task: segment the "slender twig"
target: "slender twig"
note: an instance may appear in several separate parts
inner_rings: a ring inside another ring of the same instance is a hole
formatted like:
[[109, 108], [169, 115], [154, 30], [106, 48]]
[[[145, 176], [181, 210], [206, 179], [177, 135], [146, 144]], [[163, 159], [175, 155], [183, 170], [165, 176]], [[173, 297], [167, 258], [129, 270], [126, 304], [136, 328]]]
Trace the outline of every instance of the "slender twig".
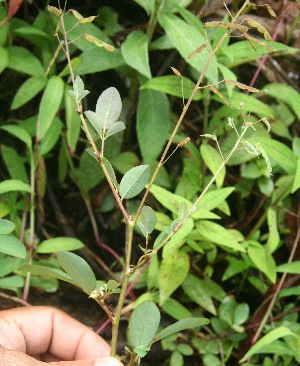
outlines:
[[14, 296], [9, 295], [3, 292], [0, 292], [0, 297], [10, 300], [11, 300], [15, 302], [24, 306], [31, 306], [31, 304], [24, 300]]

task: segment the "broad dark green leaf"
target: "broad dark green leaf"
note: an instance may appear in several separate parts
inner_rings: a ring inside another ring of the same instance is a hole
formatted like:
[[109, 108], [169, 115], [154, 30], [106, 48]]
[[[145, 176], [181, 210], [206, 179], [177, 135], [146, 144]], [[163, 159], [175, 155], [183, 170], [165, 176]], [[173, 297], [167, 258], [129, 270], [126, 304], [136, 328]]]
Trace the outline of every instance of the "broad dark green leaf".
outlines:
[[23, 83], [18, 90], [13, 100], [11, 107], [12, 110], [20, 108], [22, 106], [32, 99], [46, 86], [47, 82], [48, 79], [44, 76], [32, 76]]
[[163, 257], [166, 257], [183, 246], [186, 241], [187, 236], [190, 234], [194, 227], [194, 221], [191, 219], [187, 219], [182, 225], [178, 231], [174, 233], [170, 240], [165, 245], [163, 249]]
[[[187, 63], [194, 67], [197, 71], [202, 72], [203, 69], [210, 55], [209, 51], [205, 49], [200, 53], [189, 59], [189, 55], [203, 44], [207, 42], [204, 35], [199, 31], [175, 15], [167, 13], [162, 13], [158, 15], [160, 24], [163, 28], [175, 47]], [[206, 76], [211, 83], [214, 83], [218, 81], [218, 72], [216, 59], [214, 56], [206, 72]]]
[[8, 68], [30, 75], [35, 76], [39, 76], [43, 77], [45, 71], [42, 65], [38, 59], [26, 48], [21, 47], [17, 46], [12, 46], [7, 48], [9, 61]]
[[161, 331], [155, 336], [155, 340], [159, 340], [169, 336], [176, 333], [180, 332], [183, 330], [199, 327], [205, 325], [209, 324], [209, 320], [205, 318], [189, 318], [183, 319], [169, 326]]
[[[186, 100], [190, 97], [195, 85], [189, 78], [183, 77], [182, 80], [176, 75], [166, 75], [168, 76], [163, 76], [150, 79], [142, 85], [140, 89], [142, 90], [146, 89], [150, 89], [162, 92], [171, 95], [178, 97], [182, 99], [182, 95]], [[199, 90], [194, 96], [193, 100], [197, 101], [203, 98]]]
[[79, 239], [70, 237], [58, 237], [54, 238], [45, 240], [39, 244], [39, 245], [36, 252], [39, 253], [53, 253], [61, 251], [72, 251], [80, 249], [84, 247], [84, 244]]
[[197, 205], [195, 214], [194, 212], [191, 217], [195, 219], [200, 218], [201, 218], [201, 215], [202, 211], [210, 211], [220, 206], [226, 199], [235, 189], [234, 187], [225, 187], [227, 188], [222, 188], [207, 192], [199, 202]]
[[151, 72], [149, 64], [148, 47], [148, 38], [146, 34], [140, 31], [133, 31], [128, 35], [126, 39], [122, 44], [121, 50], [125, 61], [130, 66], [145, 76], [149, 79], [151, 78]]
[[123, 177], [120, 183], [119, 188], [119, 193], [122, 198], [128, 199], [136, 196], [143, 190], [149, 179], [150, 175], [150, 169], [148, 165], [140, 165], [129, 170]]
[[1, 149], [2, 158], [5, 164], [11, 178], [15, 179], [28, 183], [28, 178], [27, 173], [23, 159], [21, 158], [16, 149], [13, 148], [2, 144]]
[[95, 73], [118, 68], [126, 64], [120, 50], [116, 50], [113, 52], [107, 52], [104, 48], [92, 47], [83, 52], [82, 56], [83, 60], [79, 66], [76, 70], [77, 73], [81, 75]]
[[155, 335], [160, 322], [160, 313], [157, 307], [154, 303], [149, 301], [145, 301], [136, 308], [134, 310], [131, 316], [128, 327], [127, 336], [129, 344], [134, 348], [139, 347], [145, 347], [150, 345]]
[[153, 162], [160, 154], [170, 134], [170, 112], [169, 101], [165, 94], [160, 92], [149, 89], [140, 91], [137, 110], [137, 133], [139, 145], [144, 162]]
[[15, 237], [7, 235], [0, 235], [0, 252], [11, 256], [24, 259], [26, 256], [26, 249], [22, 243]]
[[43, 139], [48, 131], [55, 116], [59, 109], [62, 99], [64, 91], [64, 82], [60, 77], [54, 76], [49, 79], [49, 80], [43, 94], [39, 109], [37, 124], [37, 135], [39, 142]]
[[159, 283], [160, 307], [172, 294], [182, 283], [185, 279], [189, 271], [190, 267], [190, 262], [189, 257], [186, 252], [182, 250], [180, 251], [175, 250], [163, 258], [159, 270]]
[[25, 183], [22, 181], [14, 179], [10, 179], [8, 180], [7, 180], [0, 182], [0, 194], [3, 194], [9, 192], [19, 191], [31, 193], [31, 188], [29, 184]]
[[96, 287], [96, 279], [94, 274], [92, 270], [86, 261], [82, 258], [74, 253], [62, 251], [57, 254], [57, 256], [59, 263], [64, 270], [71, 278], [75, 282], [78, 287], [82, 288], [83, 291], [90, 294]]

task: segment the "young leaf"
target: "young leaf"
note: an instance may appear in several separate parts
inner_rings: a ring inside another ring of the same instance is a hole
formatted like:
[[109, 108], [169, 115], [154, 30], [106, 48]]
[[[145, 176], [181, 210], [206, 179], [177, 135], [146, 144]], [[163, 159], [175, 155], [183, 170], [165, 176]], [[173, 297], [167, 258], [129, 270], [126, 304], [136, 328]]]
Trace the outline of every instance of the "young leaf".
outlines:
[[26, 256], [26, 250], [24, 246], [17, 238], [7, 235], [0, 235], [0, 252], [11, 256], [24, 259]]
[[140, 165], [129, 170], [123, 177], [120, 183], [119, 188], [119, 192], [122, 199], [126, 198], [127, 199], [137, 196], [144, 188], [148, 181], [150, 176], [150, 169], [148, 165]]
[[115, 134], [124, 130], [125, 129], [125, 125], [124, 122], [119, 121], [115, 123], [107, 130], [105, 137], [107, 137], [106, 138]]
[[78, 287], [82, 288], [83, 292], [90, 293], [95, 289], [96, 285], [96, 279], [94, 274], [92, 270], [86, 261], [82, 258], [74, 253], [62, 251], [57, 254], [58, 261], [61, 266], [76, 284]]
[[118, 119], [120, 115], [122, 108], [122, 103], [120, 95], [117, 89], [113, 87], [110, 87], [103, 92], [100, 96], [97, 101], [96, 108], [96, 114], [99, 116], [101, 125], [103, 129], [103, 131], [107, 131]]
[[60, 106], [64, 91], [64, 84], [63, 80], [59, 77], [53, 76], [48, 82], [44, 92], [42, 98], [39, 108], [38, 118], [37, 123], [37, 137], [40, 142], [43, 139], [49, 129], [52, 122]]
[[104, 164], [108, 173], [108, 174], [114, 185], [117, 190], [118, 190], [118, 184], [114, 170], [110, 162], [104, 157]]
[[134, 310], [131, 316], [128, 327], [127, 336], [129, 344], [134, 348], [139, 347], [148, 347], [151, 343], [154, 337], [160, 322], [160, 313], [157, 307], [154, 303], [149, 301], [145, 301], [136, 308]]
[[294, 274], [300, 274], [300, 262], [299, 260], [288, 263], [287, 263], [277, 266], [276, 271], [282, 273], [284, 272]]
[[145, 237], [147, 238], [155, 228], [156, 222], [157, 221], [155, 212], [152, 208], [148, 206], [144, 206], [141, 211], [141, 221], [137, 221], [137, 225], [142, 232]]
[[88, 93], [91, 93], [87, 90], [84, 90], [84, 84], [80, 76], [77, 76], [74, 83], [74, 90], [70, 90], [69, 92], [75, 100], [77, 102], [81, 101]]
[[189, 257], [185, 251], [173, 251], [163, 258], [161, 265], [159, 269], [159, 283], [160, 305], [162, 305], [170, 296], [182, 283], [185, 279], [189, 271], [190, 265]]
[[57, 237], [55, 238], [47, 239], [40, 243], [36, 252], [39, 253], [53, 253], [61, 251], [72, 251], [80, 249], [84, 247], [84, 244], [78, 239], [70, 237]]
[[126, 39], [122, 44], [121, 50], [124, 58], [127, 64], [133, 68], [138, 71], [149, 79], [151, 79], [151, 72], [149, 64], [148, 47], [148, 38], [146, 34], [140, 31], [133, 31], [128, 35]]
[[169, 326], [158, 333], [155, 337], [155, 341], [157, 341], [176, 333], [180, 332], [187, 329], [199, 327], [205, 325], [209, 324], [209, 320], [205, 318], [188, 318], [180, 320], [179, 321]]

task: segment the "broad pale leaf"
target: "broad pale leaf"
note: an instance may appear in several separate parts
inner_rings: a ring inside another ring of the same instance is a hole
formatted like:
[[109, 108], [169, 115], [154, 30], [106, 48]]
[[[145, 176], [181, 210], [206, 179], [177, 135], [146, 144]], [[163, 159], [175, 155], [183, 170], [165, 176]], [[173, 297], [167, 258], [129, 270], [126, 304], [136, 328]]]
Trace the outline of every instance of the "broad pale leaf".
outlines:
[[149, 42], [148, 36], [144, 33], [140, 31], [133, 31], [128, 35], [126, 39], [122, 44], [122, 54], [127, 64], [145, 76], [149, 79], [151, 78], [151, 72], [149, 64], [148, 47], [148, 40]]
[[75, 254], [70, 252], [62, 251], [57, 254], [57, 256], [59, 263], [64, 270], [71, 278], [75, 282], [78, 287], [82, 288], [83, 292], [90, 293], [96, 288], [96, 279], [94, 274], [92, 270], [88, 264], [84, 259], [79, 256]]
[[156, 223], [157, 221], [155, 212], [152, 208], [148, 206], [144, 206], [141, 211], [141, 221], [137, 221], [137, 225], [142, 232], [145, 237], [149, 237], [147, 236], [155, 229]]
[[143, 190], [149, 179], [150, 175], [150, 169], [148, 165], [140, 165], [129, 170], [123, 177], [120, 183], [119, 188], [120, 197], [128, 199], [136, 196]]
[[120, 115], [122, 108], [122, 103], [120, 95], [117, 89], [112, 86], [104, 91], [100, 96], [97, 101], [96, 108], [96, 113], [99, 119], [101, 128], [106, 131], [117, 121]]
[[134, 310], [131, 316], [128, 327], [127, 336], [129, 344], [134, 348], [139, 347], [145, 347], [150, 345], [157, 331], [160, 321], [160, 313], [157, 307], [154, 303], [149, 301], [145, 301], [136, 308]]
[[78, 239], [70, 237], [55, 237], [57, 238], [53, 238], [45, 240], [39, 244], [37, 251], [37, 253], [53, 253], [61, 251], [72, 251], [80, 249], [84, 247], [84, 244]]

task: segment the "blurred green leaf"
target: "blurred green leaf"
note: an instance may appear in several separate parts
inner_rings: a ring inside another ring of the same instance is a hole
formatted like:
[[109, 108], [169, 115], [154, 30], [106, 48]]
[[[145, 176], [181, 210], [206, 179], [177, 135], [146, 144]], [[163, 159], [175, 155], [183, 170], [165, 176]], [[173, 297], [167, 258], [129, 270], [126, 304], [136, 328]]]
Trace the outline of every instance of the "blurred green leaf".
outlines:
[[22, 288], [24, 285], [24, 278], [18, 275], [15, 275], [4, 278], [0, 278], [0, 288], [5, 289], [15, 290], [17, 288]]
[[16, 46], [11, 46], [7, 48], [9, 61], [8, 66], [11, 69], [33, 76], [37, 76], [44, 77], [44, 73], [45, 71], [42, 65], [38, 59], [27, 49], [22, 47]]
[[0, 235], [0, 252], [15, 257], [24, 259], [26, 256], [26, 249], [24, 245], [15, 237], [7, 235]]
[[300, 261], [299, 260], [295, 261], [292, 261], [294, 262], [282, 264], [276, 267], [277, 272], [283, 273], [284, 272], [290, 273], [293, 274], [300, 274]]
[[22, 181], [14, 179], [10, 179], [0, 182], [0, 194], [3, 194], [9, 192], [19, 191], [31, 193], [31, 188], [29, 184], [25, 183]]
[[4, 219], [0, 219], [0, 234], [10, 234], [15, 228], [15, 224], [12, 222], [8, 220]]
[[22, 181], [26, 183], [28, 183], [28, 178], [27, 173], [24, 162], [18, 153], [14, 148], [5, 145], [1, 145], [1, 152], [2, 158], [5, 163], [7, 169], [11, 178], [14, 179]]
[[141, 221], [137, 221], [137, 225], [145, 237], [147, 238], [150, 233], [154, 230], [156, 225], [156, 221], [157, 221], [155, 212], [152, 208], [148, 206], [144, 206], [141, 211]]
[[265, 274], [272, 283], [275, 283], [276, 279], [276, 264], [272, 256], [269, 252], [267, 248], [254, 241], [249, 241], [248, 252], [248, 254], [250, 258], [254, 264], [256, 268]]
[[216, 184], [218, 188], [222, 187], [226, 173], [226, 170], [225, 165], [219, 172], [218, 171], [220, 167], [223, 162], [223, 160], [221, 156], [219, 151], [218, 151], [210, 145], [206, 143], [202, 143], [204, 144], [201, 144], [200, 149], [201, 155], [205, 163], [214, 176], [217, 172], [218, 172], [216, 179]]
[[0, 75], [4, 69], [8, 67], [9, 62], [8, 53], [6, 49], [2, 47], [0, 47]]
[[70, 237], [57, 237], [55, 238], [47, 239], [40, 243], [36, 251], [38, 253], [53, 253], [61, 251], [72, 251], [80, 249], [84, 247], [84, 244], [79, 239]]

